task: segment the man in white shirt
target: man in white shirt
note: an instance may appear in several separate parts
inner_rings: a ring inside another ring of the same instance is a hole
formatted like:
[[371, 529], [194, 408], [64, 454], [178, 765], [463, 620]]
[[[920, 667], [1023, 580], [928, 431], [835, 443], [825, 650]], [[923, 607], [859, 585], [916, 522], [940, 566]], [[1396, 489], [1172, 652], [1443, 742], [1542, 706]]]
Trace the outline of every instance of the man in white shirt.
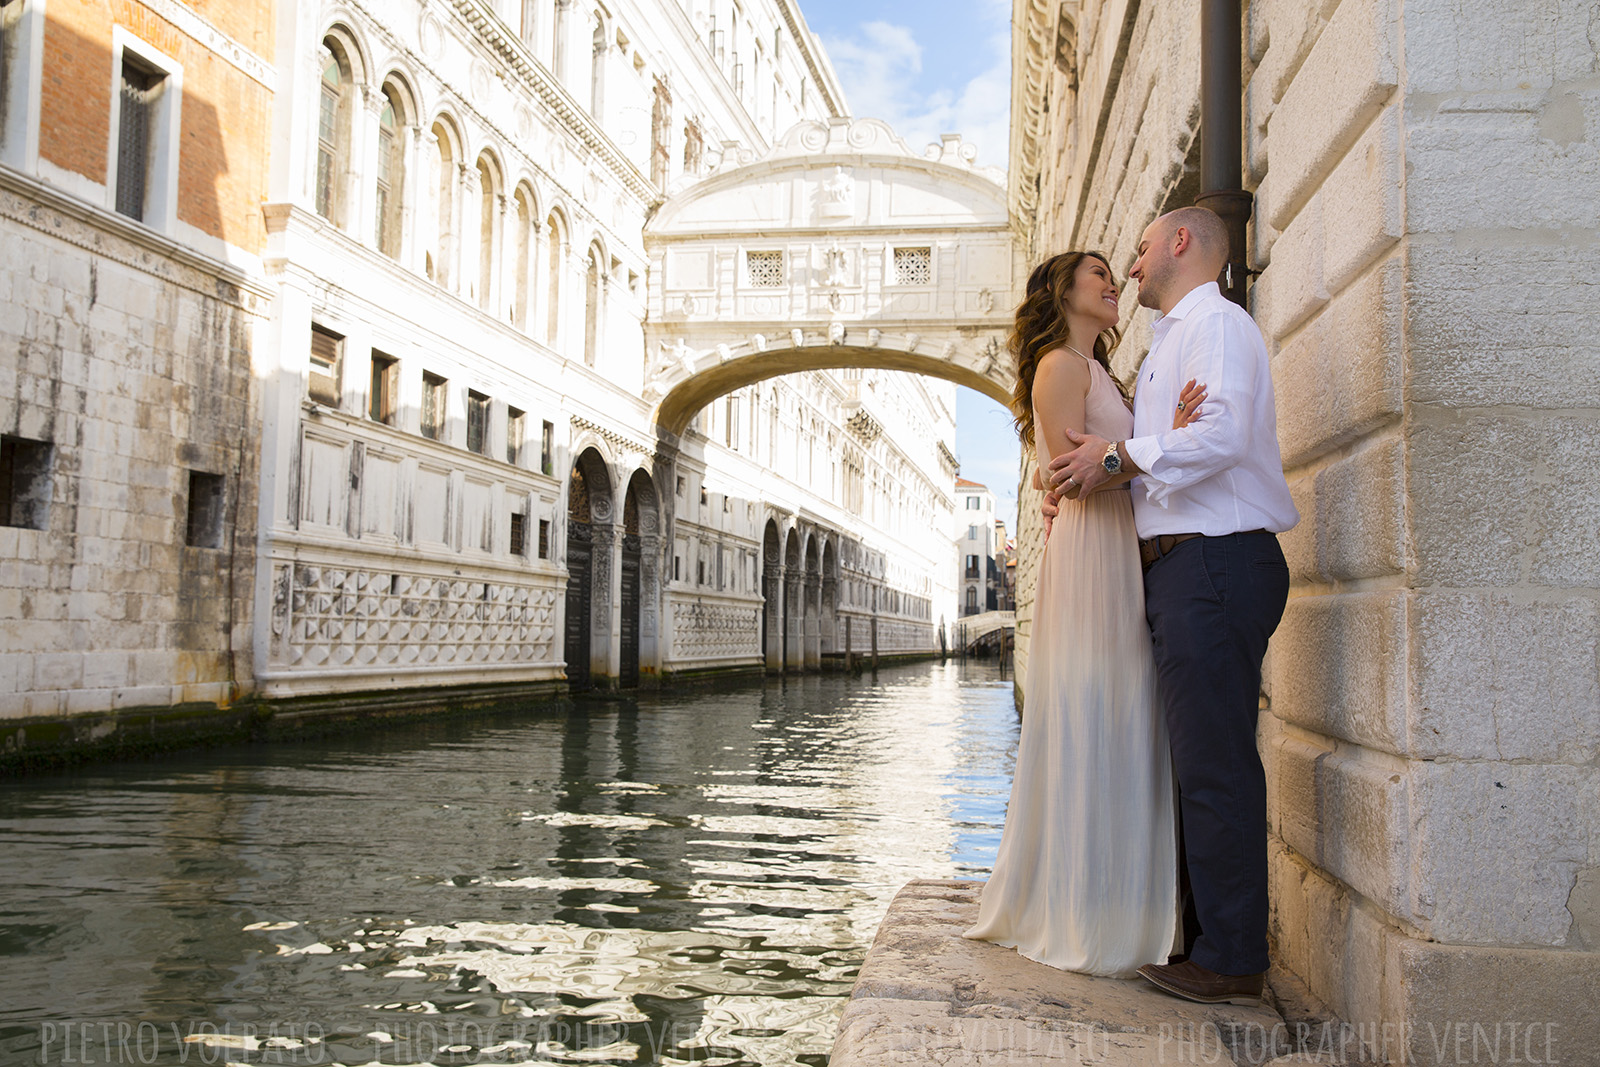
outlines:
[[[1185, 953], [1168, 964], [1142, 967], [1140, 973], [1167, 992], [1201, 1002], [1248, 1002], [1260, 996], [1267, 960], [1266, 782], [1255, 739], [1262, 658], [1285, 607], [1289, 574], [1275, 536], [1299, 521], [1282, 473], [1268, 356], [1260, 330], [1246, 312], [1222, 296], [1215, 280], [1226, 262], [1229, 238], [1219, 217], [1204, 208], [1186, 208], [1161, 216], [1144, 231], [1133, 272], [1140, 304], [1157, 310], [1151, 351], [1141, 367], [1135, 389], [1133, 438], [1118, 443], [1068, 431], [1076, 449], [1052, 460], [1046, 482], [1053, 492], [1069, 499], [1132, 479], [1133, 508], [1145, 573], [1146, 607], [1181, 799], [1180, 872], [1186, 885]], [[1183, 429], [1170, 429], [1183, 384], [1193, 378], [1209, 390], [1198, 419]]]

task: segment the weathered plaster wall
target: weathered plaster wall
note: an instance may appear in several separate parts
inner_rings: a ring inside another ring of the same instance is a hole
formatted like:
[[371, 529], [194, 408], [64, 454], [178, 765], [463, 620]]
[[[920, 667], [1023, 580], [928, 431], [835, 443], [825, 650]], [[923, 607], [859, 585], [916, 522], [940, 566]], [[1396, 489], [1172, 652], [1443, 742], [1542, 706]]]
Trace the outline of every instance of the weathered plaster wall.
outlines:
[[[1275, 943], [1279, 957], [1347, 1020], [1374, 1026], [1381, 1052], [1431, 1063], [1458, 1027], [1556, 1024], [1555, 1054], [1581, 1059], [1600, 1037], [1600, 892], [1600, 674], [1600, 567], [1593, 562], [1600, 446], [1594, 373], [1598, 307], [1588, 294], [1600, 247], [1593, 202], [1600, 180], [1600, 18], [1591, 6], [1501, 0], [1464, 18], [1456, 4], [1378, 0], [1254, 0], [1246, 12], [1246, 182], [1257, 191], [1252, 308], [1272, 350], [1284, 463], [1303, 521], [1282, 539], [1295, 585], [1269, 655], [1261, 742], [1269, 773]], [[1077, 11], [1077, 93], [1062, 66], [1051, 81], [1050, 140], [1035, 232], [1035, 258], [1067, 246], [1102, 247], [1122, 266], [1138, 231], [1159, 209], [1188, 202], [1193, 180], [1181, 168], [1193, 138], [1198, 4], [1087, 3]], [[1031, 586], [1039, 537], [1024, 493], [1021, 585]], [[1118, 366], [1129, 368], [1148, 346], [1148, 314], [1134, 313]], [[1129, 41], [1119, 68], [1093, 50], [1117, 38]], [[1082, 146], [1104, 126], [1092, 167]]]
[[[156, 246], [142, 229], [73, 203], [17, 177], [0, 184], [0, 344], [8, 371], [0, 380], [0, 429], [10, 438], [47, 445], [49, 461], [36, 525], [0, 525], [0, 734], [6, 751], [27, 744], [16, 733], [51, 717], [197, 703], [224, 705], [251, 686], [249, 593], [255, 565], [255, 438], [250, 347], [265, 304], [259, 295], [221, 278], [199, 259]], [[224, 478], [222, 534], [213, 548], [186, 545], [190, 470]], [[13, 493], [23, 482], [12, 470]]]

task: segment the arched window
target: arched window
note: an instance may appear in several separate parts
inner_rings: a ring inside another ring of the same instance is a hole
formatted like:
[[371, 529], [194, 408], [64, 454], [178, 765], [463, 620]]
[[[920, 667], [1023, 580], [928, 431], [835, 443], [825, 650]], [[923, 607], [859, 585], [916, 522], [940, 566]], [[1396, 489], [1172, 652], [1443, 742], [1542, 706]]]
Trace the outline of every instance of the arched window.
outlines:
[[479, 236], [478, 303], [483, 309], [492, 310], [494, 294], [493, 286], [498, 217], [497, 205], [498, 197], [498, 184], [495, 170], [487, 157], [479, 157], [477, 168], [480, 189]]
[[509, 315], [512, 324], [525, 331], [529, 329], [530, 319], [533, 225], [534, 215], [530, 197], [526, 187], [519, 187], [515, 196], [515, 230], [512, 244], [514, 287]]
[[553, 348], [559, 348], [560, 326], [561, 277], [563, 268], [565, 234], [556, 215], [552, 214], [547, 220], [548, 262], [548, 284], [546, 310], [546, 341]]
[[586, 276], [585, 307], [584, 360], [590, 366], [596, 365], [600, 331], [603, 293], [602, 286], [602, 253], [597, 246], [591, 246], [588, 255]]
[[378, 118], [378, 142], [375, 203], [376, 221], [375, 233], [379, 250], [393, 258], [399, 258], [401, 242], [401, 216], [404, 176], [403, 142], [399, 128], [401, 111], [392, 87], [385, 86], [383, 107]]
[[341, 227], [345, 224], [342, 184], [348, 172], [351, 100], [354, 81], [349, 61], [338, 41], [331, 37], [324, 39], [321, 52], [322, 70], [319, 93], [317, 153], [315, 167], [315, 211]]

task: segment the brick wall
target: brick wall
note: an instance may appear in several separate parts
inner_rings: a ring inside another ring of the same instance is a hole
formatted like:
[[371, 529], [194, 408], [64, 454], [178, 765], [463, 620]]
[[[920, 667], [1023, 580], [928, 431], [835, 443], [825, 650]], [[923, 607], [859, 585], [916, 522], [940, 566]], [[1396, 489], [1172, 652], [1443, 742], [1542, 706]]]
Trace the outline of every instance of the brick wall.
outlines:
[[[111, 181], [107, 156], [113, 75], [112, 26], [120, 26], [173, 59], [183, 68], [177, 218], [206, 234], [249, 252], [259, 252], [264, 236], [260, 207], [266, 191], [272, 91], [203, 41], [134, 0], [51, 0], [45, 12], [39, 153], [42, 159], [102, 186]], [[263, 0], [207, 6], [209, 13], [226, 15], [212, 28], [251, 48], [262, 67], [272, 57], [271, 4]], [[203, 33], [208, 28], [198, 21], [186, 28]]]

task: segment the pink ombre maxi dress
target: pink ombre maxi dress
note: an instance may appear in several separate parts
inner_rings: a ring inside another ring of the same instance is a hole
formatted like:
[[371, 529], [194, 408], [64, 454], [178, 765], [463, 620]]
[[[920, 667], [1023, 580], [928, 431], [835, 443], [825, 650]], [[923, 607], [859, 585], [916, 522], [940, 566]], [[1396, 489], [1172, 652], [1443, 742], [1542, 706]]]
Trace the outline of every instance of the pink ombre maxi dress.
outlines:
[[[1040, 565], [1024, 690], [1025, 705], [1010, 801], [993, 873], [983, 890], [978, 921], [964, 936], [1015, 948], [1025, 957], [1063, 970], [1126, 977], [1143, 964], [1166, 962], [1178, 926], [1174, 781], [1144, 607], [1142, 576], [1129, 492], [1116, 490], [1096, 493], [1083, 502], [1062, 501]], [[1124, 440], [1132, 430], [1132, 416], [1102, 365], [1090, 360], [1091, 385], [1086, 398], [1086, 430], [1108, 440]], [[1041, 451], [1037, 457], [1042, 470], [1052, 457]]]

